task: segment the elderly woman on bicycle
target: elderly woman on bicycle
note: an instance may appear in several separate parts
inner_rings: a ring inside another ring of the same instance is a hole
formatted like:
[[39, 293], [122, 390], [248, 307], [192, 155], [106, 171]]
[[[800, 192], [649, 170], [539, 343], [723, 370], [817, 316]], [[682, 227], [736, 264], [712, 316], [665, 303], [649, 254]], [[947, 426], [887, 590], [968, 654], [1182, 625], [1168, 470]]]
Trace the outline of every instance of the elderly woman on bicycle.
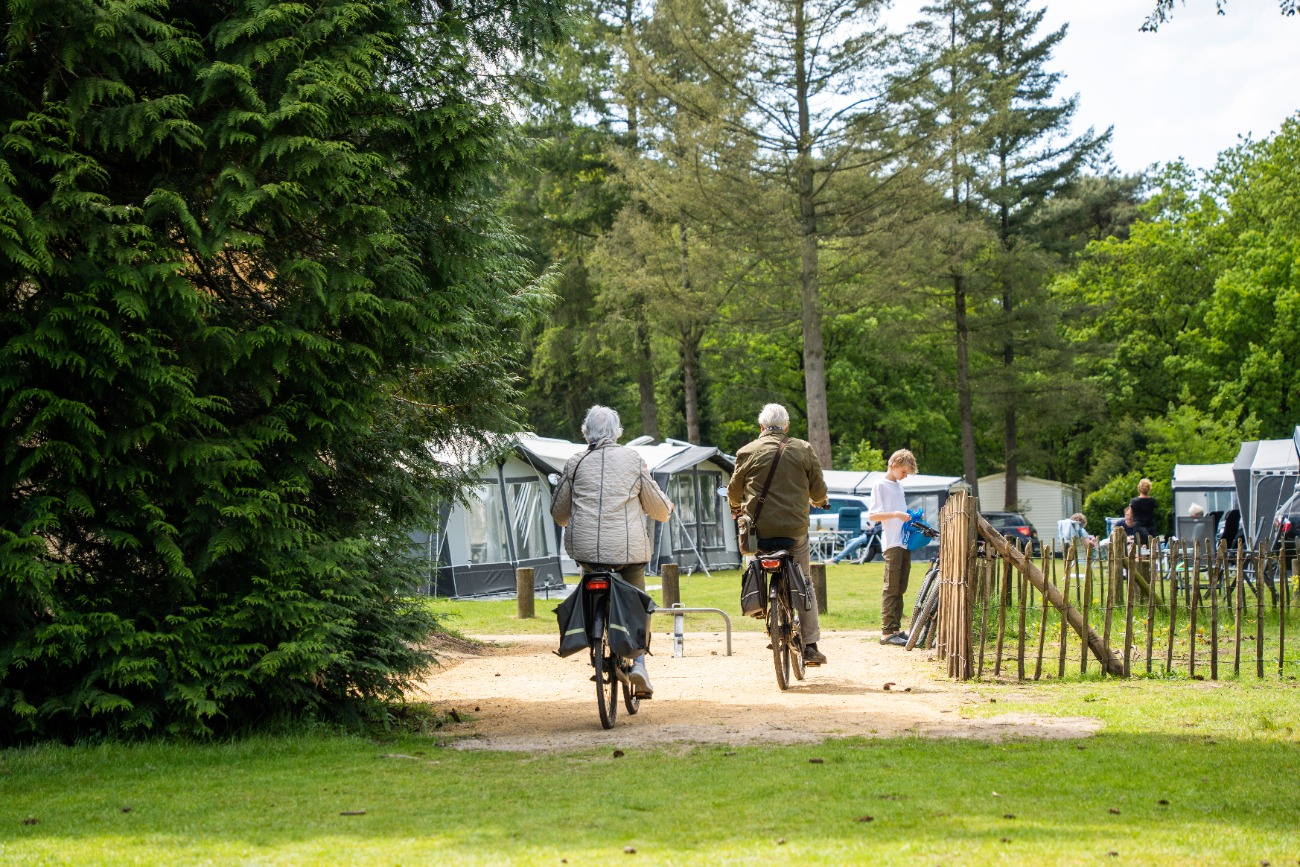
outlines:
[[[613, 571], [640, 590], [645, 591], [644, 573], [652, 552], [645, 517], [661, 522], [668, 521], [674, 506], [653, 479], [644, 460], [633, 449], [617, 444], [623, 432], [617, 411], [597, 404], [589, 410], [581, 428], [589, 448], [568, 460], [554, 494], [551, 514], [559, 526], [566, 527], [565, 542], [566, 552], [586, 571]], [[629, 676], [638, 697], [650, 698], [653, 690], [644, 662], [644, 650], [635, 659]]]

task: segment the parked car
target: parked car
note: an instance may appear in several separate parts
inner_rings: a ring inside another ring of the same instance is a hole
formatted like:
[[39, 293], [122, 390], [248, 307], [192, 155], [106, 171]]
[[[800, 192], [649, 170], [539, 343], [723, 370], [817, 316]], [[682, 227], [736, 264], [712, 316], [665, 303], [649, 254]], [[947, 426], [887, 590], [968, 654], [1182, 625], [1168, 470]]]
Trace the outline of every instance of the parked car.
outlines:
[[981, 516], [996, 530], [1013, 542], [1023, 545], [1028, 542], [1030, 546], [1030, 556], [1037, 556], [1041, 553], [1042, 547], [1036, 528], [1021, 513], [998, 511], [981, 512]]
[[1272, 550], [1277, 551], [1282, 550], [1285, 545], [1284, 555], [1288, 558], [1295, 557], [1297, 550], [1297, 541], [1300, 537], [1300, 490], [1296, 490], [1276, 511], [1273, 521], [1273, 529], [1271, 543]]

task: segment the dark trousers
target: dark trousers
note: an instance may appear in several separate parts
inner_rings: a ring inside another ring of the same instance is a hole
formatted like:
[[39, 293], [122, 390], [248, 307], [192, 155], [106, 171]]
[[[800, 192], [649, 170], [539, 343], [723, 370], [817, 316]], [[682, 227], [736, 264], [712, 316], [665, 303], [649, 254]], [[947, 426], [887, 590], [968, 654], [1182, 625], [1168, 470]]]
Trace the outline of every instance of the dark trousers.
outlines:
[[596, 571], [606, 571], [618, 573], [624, 580], [641, 590], [645, 592], [645, 571], [648, 564], [642, 563], [619, 565], [613, 565], [581, 563], [583, 572]]
[[887, 636], [900, 631], [903, 608], [903, 596], [907, 592], [911, 562], [911, 552], [901, 547], [893, 547], [884, 551], [885, 568], [882, 595], [882, 635]]

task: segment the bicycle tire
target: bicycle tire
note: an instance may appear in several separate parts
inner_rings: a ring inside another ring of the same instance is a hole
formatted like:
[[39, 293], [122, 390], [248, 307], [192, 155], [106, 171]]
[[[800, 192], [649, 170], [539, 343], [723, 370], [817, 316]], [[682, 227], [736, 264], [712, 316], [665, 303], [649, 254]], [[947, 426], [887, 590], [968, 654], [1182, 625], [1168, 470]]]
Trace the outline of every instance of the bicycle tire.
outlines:
[[768, 630], [772, 651], [777, 682], [781, 691], [789, 688], [789, 659], [785, 625], [787, 613], [779, 594], [771, 593], [769, 600]]
[[866, 547], [867, 550], [862, 562], [873, 562], [876, 558], [882, 554], [881, 542], [878, 536], [870, 541]]
[[632, 689], [630, 682], [626, 679], [621, 681], [623, 699], [625, 708], [629, 716], [634, 715], [638, 712], [640, 703], [640, 698], [636, 696]]
[[[806, 672], [806, 665], [803, 652], [802, 624], [799, 614], [799, 609], [795, 602], [795, 594], [789, 590], [793, 583], [787, 575], [786, 590], [786, 602], [790, 616], [789, 640], [787, 642], [789, 669], [799, 681], [804, 680]], [[792, 571], [797, 567], [790, 563], [789, 567]]]
[[939, 594], [936, 582], [934, 591], [930, 593], [920, 613], [919, 618], [914, 620], [910, 625], [910, 634], [904, 649], [911, 651], [920, 641], [923, 634], [928, 634], [930, 625], [936, 614], [939, 602]]
[[911, 622], [917, 622], [928, 596], [937, 583], [938, 573], [938, 568], [936, 563], [935, 565], [927, 569], [915, 600], [912, 615]]
[[597, 614], [597, 643], [593, 651], [593, 666], [595, 673], [597, 700], [600, 719], [603, 729], [611, 729], [615, 723], [617, 712], [617, 698], [618, 680], [613, 668], [615, 661], [610, 655], [607, 623], [601, 615]]

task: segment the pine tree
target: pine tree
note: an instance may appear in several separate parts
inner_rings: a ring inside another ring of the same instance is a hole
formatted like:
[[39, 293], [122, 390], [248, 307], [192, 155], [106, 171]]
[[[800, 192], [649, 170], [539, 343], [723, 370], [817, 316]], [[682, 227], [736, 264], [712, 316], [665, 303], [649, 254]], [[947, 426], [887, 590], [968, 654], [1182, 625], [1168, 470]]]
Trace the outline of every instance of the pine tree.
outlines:
[[281, 715], [356, 711], [359, 702], [394, 699], [430, 659], [421, 644], [434, 624], [426, 609], [407, 600], [414, 581], [404, 530], [457, 490], [457, 476], [434, 461], [429, 446], [512, 425], [508, 340], [539, 307], [513, 240], [488, 203], [506, 117], [504, 69], [555, 30], [556, 5], [544, 0], [475, 0], [469, 3], [230, 0], [5, 3], [0, 99], [6, 145], [0, 158], [0, 396], [6, 497], [0, 521], [0, 739], [227, 730]]

